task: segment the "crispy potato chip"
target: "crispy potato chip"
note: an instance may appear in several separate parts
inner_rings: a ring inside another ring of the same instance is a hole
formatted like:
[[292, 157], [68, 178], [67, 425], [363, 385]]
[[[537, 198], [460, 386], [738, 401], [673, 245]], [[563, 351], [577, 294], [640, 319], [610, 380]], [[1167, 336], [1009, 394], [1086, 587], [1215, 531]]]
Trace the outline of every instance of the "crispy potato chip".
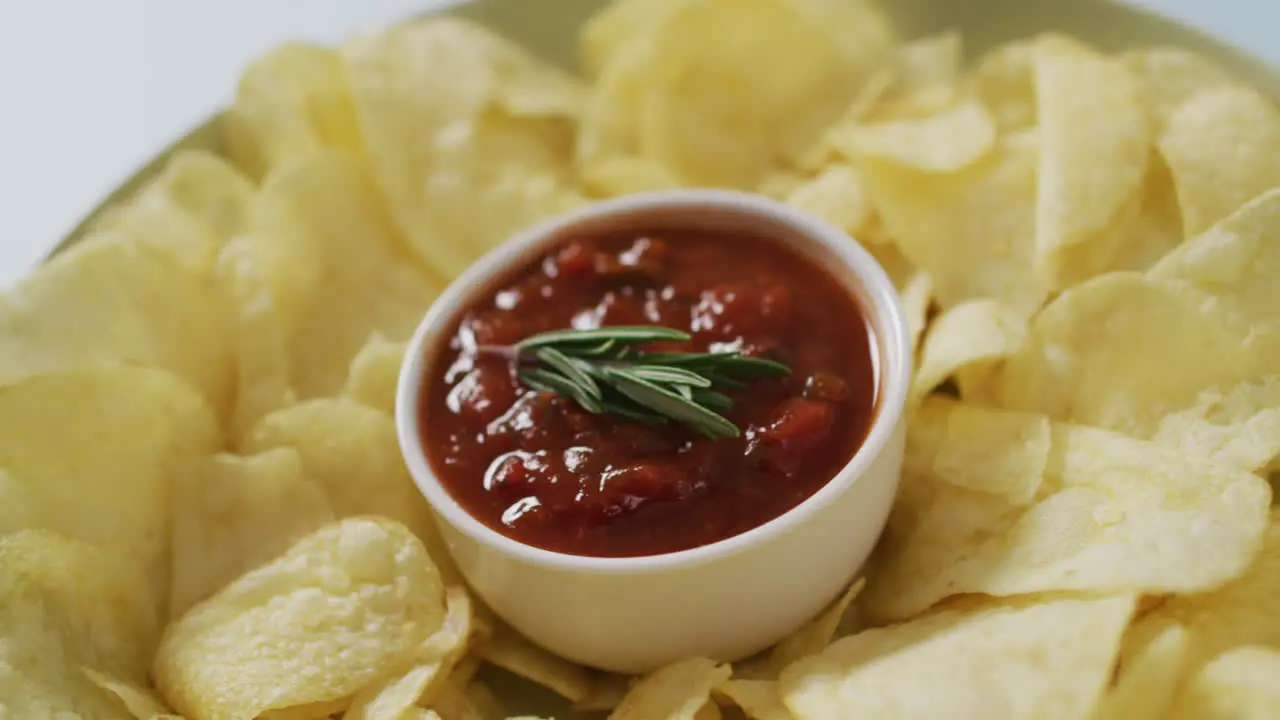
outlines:
[[1119, 58], [1139, 84], [1141, 98], [1148, 111], [1153, 127], [1162, 131], [1172, 113], [1185, 101], [1202, 90], [1231, 83], [1227, 73], [1206, 58], [1184, 49], [1170, 46], [1158, 46], [1124, 51]]
[[[487, 250], [534, 221], [576, 206], [581, 200], [566, 182], [572, 142], [571, 122], [579, 110], [576, 97], [570, 107], [534, 107], [529, 96], [552, 84], [562, 96], [574, 81], [538, 61], [521, 48], [478, 25], [457, 18], [437, 17], [404, 24], [379, 34], [356, 37], [343, 46], [357, 111], [377, 180], [394, 217], [417, 257], [442, 277], [454, 277]], [[513, 97], [520, 112], [512, 112]]]
[[190, 461], [214, 451], [221, 442], [214, 417], [206, 403], [182, 381], [167, 373], [150, 369], [121, 367], [43, 375], [0, 390], [0, 458], [13, 479], [22, 484], [31, 494], [46, 526], [72, 538], [120, 549], [148, 570], [154, 608], [163, 607], [168, 593], [171, 477]]
[[1165, 717], [1181, 676], [1187, 649], [1187, 632], [1180, 626], [1173, 624], [1165, 627], [1151, 644], [1145, 647], [1142, 652], [1123, 665], [1116, 683], [1104, 696], [1094, 712], [1093, 720], [1159, 720]]
[[976, 101], [966, 101], [925, 118], [884, 122], [851, 127], [833, 137], [833, 144], [852, 158], [872, 158], [929, 173], [953, 173], [976, 163], [991, 150], [996, 140], [996, 127], [984, 107]]
[[201, 392], [219, 412], [228, 405], [231, 377], [221, 330], [206, 283], [177, 264], [171, 256], [113, 232], [108, 237], [92, 237], [54, 258], [0, 296], [0, 384], [11, 384], [37, 374], [123, 364], [153, 367], [174, 372]]
[[586, 712], [611, 711], [617, 707], [628, 692], [636, 679], [632, 676], [619, 674], [598, 672], [593, 679], [591, 690], [585, 698], [572, 704], [572, 710]]
[[670, 720], [694, 720], [700, 710], [709, 700], [713, 688], [729, 679], [731, 672], [730, 667], [705, 658], [690, 658], [666, 666], [646, 676], [635, 683], [619, 705], [609, 716], [609, 720], [649, 720], [653, 718], [666, 718]]
[[628, 44], [644, 41], [666, 18], [669, 14], [680, 7], [696, 0], [615, 0], [591, 15], [579, 33], [579, 47], [582, 64], [588, 75], [598, 81], [601, 75], [625, 49]]
[[961, 33], [957, 31], [948, 31], [904, 43], [896, 52], [894, 67], [895, 73], [894, 90], [911, 92], [934, 87], [953, 87], [959, 83], [962, 68], [963, 44]]
[[485, 683], [478, 681], [473, 681], [466, 687], [466, 692], [471, 705], [483, 720], [505, 720], [509, 717], [504, 704], [495, 692]]
[[493, 635], [480, 646], [480, 653], [485, 661], [551, 690], [574, 703], [585, 700], [592, 692], [593, 677], [587, 669], [555, 655], [534, 644], [503, 623], [498, 623], [494, 628]]
[[[341, 154], [314, 155], [275, 171], [264, 181], [252, 232], [264, 262], [288, 263], [295, 254], [308, 257], [315, 275], [292, 289], [271, 281], [273, 295], [291, 331], [288, 336], [293, 385], [301, 399], [337, 393], [344, 382], [350, 362], [371, 333], [378, 332], [391, 339], [407, 339], [438, 292], [438, 282], [409, 263], [398, 236], [388, 222], [376, 190], [357, 161]], [[282, 278], [291, 269], [274, 268], [270, 271]]]
[[952, 376], [956, 376], [963, 398], [976, 394], [983, 379], [1004, 359], [1014, 354], [1024, 342], [1027, 329], [1027, 319], [993, 300], [977, 299], [957, 304], [934, 319], [924, 339], [918, 367], [913, 377], [911, 393], [915, 399], [923, 398]]
[[86, 667], [83, 672], [95, 685], [113, 695], [124, 705], [136, 720], [149, 720], [170, 715], [170, 711], [152, 689], [139, 686], [129, 682], [122, 681], [109, 675]]
[[1102, 275], [1062, 293], [1032, 320], [1028, 336], [1020, 351], [1008, 358], [997, 380], [996, 394], [1003, 407], [1045, 413], [1056, 419], [1115, 429], [1147, 438], [1166, 414], [1191, 405], [1203, 389], [1232, 384], [1257, 373], [1259, 360], [1246, 349], [1246, 333], [1233, 325], [1224, 310], [1203, 304], [1197, 297], [1131, 272]]
[[[1034, 76], [1040, 146], [1035, 240], [1038, 271], [1055, 280], [1055, 287], [1063, 287], [1060, 272], [1063, 262], [1080, 254], [1091, 256], [1114, 254], [1117, 237], [1105, 231], [1138, 192], [1146, 172], [1151, 137], [1144, 108], [1138, 98], [1138, 85], [1124, 65], [1064, 36], [1046, 35], [1035, 41], [1032, 62]], [[1098, 113], [1097, 107], [1107, 107], [1107, 113]], [[1100, 242], [1114, 247], [1099, 247]]]
[[382, 411], [390, 416], [394, 415], [396, 391], [400, 369], [407, 349], [407, 342], [392, 342], [375, 333], [366, 342], [351, 362], [343, 392], [346, 397]]
[[1263, 645], [1280, 650], [1280, 510], [1272, 510], [1261, 551], [1245, 572], [1219, 588], [1204, 593], [1171, 597], [1137, 622], [1131, 633], [1134, 637], [1126, 646], [1126, 655], [1131, 656], [1145, 652], [1170, 622], [1184, 626], [1188, 631], [1187, 666], [1193, 670], [1209, 659], [1238, 646], [1247, 645]]
[[274, 168], [299, 158], [329, 149], [337, 149], [359, 154], [363, 149], [350, 90], [340, 54], [331, 49], [302, 43], [287, 43], [274, 48], [248, 65], [241, 74], [234, 103], [227, 114], [228, 143], [237, 164], [254, 177], [261, 178]]
[[1014, 507], [1026, 506], [1035, 498], [1042, 484], [1051, 449], [1051, 423], [1042, 415], [1004, 411], [935, 397], [927, 399], [911, 420], [905, 464], [910, 472], [928, 474], [954, 487], [998, 496]]
[[1162, 418], [1151, 440], [1179, 450], [1184, 454], [1234, 465], [1248, 471], [1257, 472], [1267, 468], [1280, 454], [1280, 377], [1271, 375], [1241, 383], [1225, 391], [1213, 388], [1201, 393], [1193, 405]]
[[1001, 601], [976, 600], [901, 625], [872, 629], [841, 639], [820, 654], [798, 662], [785, 671], [780, 682], [784, 702], [797, 718], [872, 717], [916, 718], [1083, 717], [1090, 710], [1108, 681], [1122, 633], [1135, 607], [1134, 595], [1096, 598], [1035, 597]]
[[875, 574], [869, 579], [866, 608], [875, 618], [907, 618], [950, 595], [973, 592], [1001, 596], [1057, 590], [1100, 592], [1194, 592], [1215, 589], [1242, 573], [1254, 556], [1265, 528], [1271, 492], [1265, 481], [1255, 475], [1181, 455], [1162, 446], [1094, 428], [1054, 424], [1045, 481], [1035, 504], [1022, 510], [994, 495], [971, 492], [936, 480], [905, 500], [915, 507], [898, 515]]
[[401, 720], [418, 704], [431, 705], [445, 689], [445, 683], [451, 670], [465, 652], [468, 640], [472, 632], [472, 607], [464, 589], [450, 586], [445, 593], [446, 614], [441, 628], [426, 641], [423, 648], [416, 654], [414, 665], [405, 671], [392, 674], [390, 678], [372, 684], [357, 693], [342, 720]]
[[1091, 257], [1076, 257], [1063, 268], [1063, 276], [1070, 284], [1077, 284], [1091, 277], [1110, 271], [1146, 271], [1183, 241], [1183, 224], [1172, 176], [1162, 157], [1153, 150], [1140, 194], [1129, 207], [1122, 210], [1119, 219], [1105, 232], [1115, 234], [1114, 238], [1106, 240], [1103, 245], [1114, 250], [1114, 254]]
[[1174, 720], [1264, 720], [1280, 716], [1280, 651], [1270, 648], [1245, 646], [1228, 652], [1214, 659], [1192, 678], [1172, 704]]
[[241, 718], [249, 720], [269, 710], [348, 699], [373, 680], [404, 664], [445, 621], [444, 593], [439, 574], [420, 542], [403, 525], [382, 519], [354, 518], [336, 522], [303, 539], [271, 563], [240, 577], [167, 628], [152, 668], [158, 686], [179, 713], [196, 717]]
[[929, 274], [939, 302], [945, 309], [969, 299], [988, 298], [998, 300], [1014, 311], [1028, 316], [1042, 304], [1048, 287], [1032, 273], [1033, 249], [1028, 240], [1034, 234], [1035, 149], [1021, 143], [1003, 143], [981, 162], [958, 173], [946, 175], [929, 174], [870, 159], [860, 163], [866, 186], [888, 234], [914, 266]]
[[965, 80], [968, 90], [979, 98], [988, 109], [1002, 133], [1020, 131], [1035, 126], [1037, 119], [1037, 104], [1035, 86], [1033, 78], [1033, 55], [1036, 44], [1031, 40], [1018, 40], [994, 47], [979, 58]]
[[748, 718], [755, 720], [793, 720], [793, 716], [784, 704], [776, 681], [772, 680], [731, 679], [717, 685], [714, 690], [715, 696], [722, 696], [742, 710]]
[[[644, 70], [646, 88], [640, 103], [639, 143], [643, 155], [655, 158], [689, 184], [750, 188], [787, 158], [798, 156], [845, 107], [868, 70], [864, 62], [880, 46], [887, 53], [891, 35], [876, 11], [863, 3], [786, 3], [775, 0], [700, 0], [679, 5], [653, 29], [651, 50]], [[828, 14], [844, 11], [857, 16], [863, 25], [830, 25]], [[839, 41], [831, 27], [843, 27], [859, 34], [860, 44]], [[850, 58], [845, 51], [852, 48], [859, 54]]]
[[834, 600], [816, 616], [793, 633], [782, 640], [761, 657], [740, 664], [734, 668], [734, 678], [775, 680], [786, 666], [804, 657], [821, 651], [831, 642], [854, 600], [865, 586], [865, 579], [859, 578], [849, 586], [847, 590]]
[[115, 231], [168, 255], [185, 269], [198, 275], [208, 272], [218, 249], [229, 239], [243, 232], [247, 227], [254, 189], [251, 183], [226, 161], [205, 151], [184, 150], [174, 154], [162, 171], [129, 201], [111, 208], [94, 223], [93, 231]]
[[46, 523], [45, 519], [47, 512], [40, 504], [40, 496], [26, 483], [16, 478], [7, 471], [0, 469], [0, 536], [21, 530], [43, 527]]
[[823, 219], [855, 237], [870, 219], [872, 211], [860, 178], [856, 170], [849, 165], [831, 165], [812, 179], [802, 183], [787, 193], [786, 202], [794, 207]]
[[336, 518], [322, 487], [305, 478], [299, 453], [291, 447], [281, 447], [248, 457], [224, 454], [203, 458], [175, 477], [172, 523], [172, 574], [169, 605], [171, 616], [178, 617], [243, 573], [271, 561], [301, 538]]
[[1173, 175], [1187, 235], [1194, 237], [1264, 191], [1280, 186], [1280, 167], [1269, 160], [1280, 152], [1280, 109], [1254, 89], [1224, 85], [1206, 90], [1187, 99], [1169, 117], [1167, 127], [1159, 137], [1158, 146]]

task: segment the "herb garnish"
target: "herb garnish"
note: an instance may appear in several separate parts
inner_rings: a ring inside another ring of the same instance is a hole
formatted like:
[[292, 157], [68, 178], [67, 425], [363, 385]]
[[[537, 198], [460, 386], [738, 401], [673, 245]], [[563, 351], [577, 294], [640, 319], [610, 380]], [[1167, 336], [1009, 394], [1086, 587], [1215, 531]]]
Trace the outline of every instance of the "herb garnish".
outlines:
[[788, 375], [791, 370], [785, 365], [771, 360], [745, 356], [736, 351], [707, 353], [644, 352], [636, 346], [663, 341], [685, 342], [691, 339], [690, 334], [675, 329], [653, 326], [619, 326], [588, 330], [560, 330], [533, 335], [511, 346], [480, 346], [477, 351], [503, 355], [516, 363], [518, 379], [531, 389], [567, 397], [592, 414], [612, 414], [650, 425], [662, 425], [669, 421], [680, 422], [709, 437], [739, 437], [741, 430], [720, 414], [732, 408], [732, 399], [716, 389], [744, 388], [743, 380]]

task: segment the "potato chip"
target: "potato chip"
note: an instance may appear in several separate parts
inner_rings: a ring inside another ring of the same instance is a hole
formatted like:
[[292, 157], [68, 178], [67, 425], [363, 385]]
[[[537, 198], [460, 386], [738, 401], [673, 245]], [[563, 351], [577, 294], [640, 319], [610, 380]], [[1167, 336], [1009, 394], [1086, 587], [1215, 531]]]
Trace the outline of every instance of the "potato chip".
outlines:
[[1020, 40], [995, 46], [979, 58], [965, 80], [966, 85], [971, 93], [977, 96], [988, 109], [1002, 133], [1020, 131], [1035, 126], [1037, 119], [1037, 106], [1033, 73], [1033, 56], [1035, 45], [1034, 40]]
[[405, 358], [407, 342], [391, 342], [375, 332], [351, 361], [343, 393], [346, 397], [382, 411], [390, 416], [394, 415], [397, 386], [401, 366]]
[[196, 603], [202, 601], [245, 572], [268, 562], [299, 540], [335, 518], [323, 488], [305, 478], [300, 457], [294, 448], [281, 447], [248, 457], [220, 453], [196, 462], [175, 477], [172, 522], [172, 573], [169, 609], [176, 618]]
[[648, 37], [673, 11], [696, 0], [615, 0], [591, 15], [581, 29], [579, 35], [580, 58], [583, 66], [589, 76], [598, 81], [604, 72], [625, 49], [629, 43], [646, 41]]
[[611, 711], [617, 707], [628, 692], [636, 679], [632, 676], [619, 674], [598, 672], [593, 679], [591, 690], [586, 697], [572, 704], [572, 710], [586, 712]]
[[170, 711], [154, 691], [135, 684], [119, 680], [109, 675], [86, 667], [83, 672], [95, 685], [113, 695], [126, 707], [135, 720], [149, 720], [170, 715]]
[[449, 673], [466, 649], [466, 644], [471, 634], [472, 607], [465, 591], [459, 587], [450, 587], [445, 592], [446, 615], [441, 628], [426, 641], [414, 659], [415, 664], [406, 671], [394, 673], [387, 679], [372, 684], [357, 693], [342, 720], [399, 720], [405, 717], [414, 706], [420, 704], [431, 705], [443, 690]]
[[1032, 274], [1033, 249], [1028, 240], [1034, 234], [1035, 151], [1026, 145], [1006, 142], [997, 147], [988, 158], [961, 172], [948, 175], [929, 174], [878, 161], [867, 160], [859, 165], [872, 200], [887, 232], [911, 263], [930, 275], [938, 301], [945, 309], [969, 299], [988, 298], [998, 300], [1014, 311], [1028, 316], [1041, 305], [1048, 291], [1046, 285]]
[[1095, 257], [1077, 257], [1063, 269], [1063, 276], [1068, 283], [1076, 284], [1096, 275], [1111, 271], [1146, 271], [1183, 241], [1184, 235], [1182, 220], [1172, 176], [1162, 157], [1154, 149], [1148, 163], [1147, 175], [1139, 195], [1130, 207], [1123, 209], [1116, 223], [1106, 231], [1117, 236], [1104, 242], [1105, 246], [1114, 248], [1114, 255]]
[[1051, 428], [1049, 420], [1042, 415], [1012, 412], [961, 403], [939, 397], [930, 397], [917, 411], [911, 421], [905, 465], [910, 472], [927, 474], [955, 487], [998, 496], [1014, 507], [1026, 506], [1035, 498], [1042, 484], [1051, 448]]
[[1026, 343], [1005, 364], [998, 377], [996, 393], [1001, 404], [1010, 408], [1045, 413], [1056, 419], [1120, 430], [1142, 438], [1151, 435], [1164, 415], [1191, 405], [1201, 391], [1255, 375], [1259, 360], [1247, 349], [1245, 332], [1233, 326], [1224, 310], [1204, 305], [1197, 297], [1126, 271], [1100, 276], [1062, 293], [1032, 320]]
[[996, 140], [996, 127], [984, 107], [976, 101], [966, 101], [927, 117], [853, 126], [833, 136], [833, 144], [851, 157], [872, 158], [929, 173], [953, 173], [976, 163], [991, 150]]
[[493, 635], [481, 645], [480, 652], [485, 661], [551, 690], [572, 702], [582, 701], [591, 694], [593, 683], [592, 675], [587, 669], [555, 655], [534, 644], [503, 623], [498, 623], [494, 629]]
[[1119, 58], [1139, 84], [1141, 98], [1148, 111], [1153, 127], [1162, 131], [1173, 112], [1185, 101], [1202, 90], [1232, 83], [1226, 72], [1206, 58], [1184, 49], [1171, 46], [1157, 46], [1121, 52]]
[[788, 193], [785, 201], [795, 207], [829, 222], [852, 236], [856, 237], [860, 229], [869, 221], [872, 211], [857, 170], [847, 165], [834, 165], [825, 169], [814, 178], [800, 184]]
[[1280, 152], [1280, 109], [1254, 89], [1232, 86], [1209, 88], [1192, 96], [1171, 113], [1164, 131], [1159, 137], [1158, 146], [1173, 175], [1187, 235], [1194, 237], [1264, 191], [1280, 186], [1280, 168], [1268, 160]]
[[1280, 651], [1273, 648], [1253, 647], [1242, 647], [1223, 654], [1212, 661], [1185, 686], [1172, 705], [1174, 712], [1169, 716], [1177, 720], [1264, 720], [1280, 716]]
[[[305, 255], [315, 264], [312, 282], [289, 288], [280, 283], [270, 283], [276, 303], [288, 325], [293, 385], [301, 399], [337, 393], [344, 381], [350, 361], [373, 331], [392, 339], [405, 339], [411, 334], [438, 292], [439, 282], [411, 264], [385, 214], [373, 184], [356, 161], [344, 155], [314, 155], [276, 170], [264, 181], [255, 218], [253, 236], [264, 262], [288, 262], [294, 254]], [[280, 278], [291, 269], [273, 268]]]
[[[1146, 171], [1151, 135], [1136, 83], [1124, 65], [1064, 36], [1046, 35], [1036, 41], [1032, 57], [1040, 144], [1035, 241], [1039, 271], [1054, 279], [1057, 287], [1062, 287], [1060, 269], [1064, 262], [1079, 254], [1091, 256], [1115, 254], [1115, 247], [1099, 247], [1099, 243], [1115, 244], [1116, 236], [1105, 232], [1123, 208], [1137, 195]], [[1099, 113], [1097, 107], [1107, 107], [1106, 113]]]
[[804, 657], [821, 651], [831, 642], [854, 600], [861, 592], [865, 585], [865, 579], [859, 578], [815, 617], [771, 648], [765, 656], [736, 665], [733, 677], [747, 679], [761, 679], [774, 680], [787, 665]]
[[287, 43], [274, 48], [248, 65], [241, 74], [234, 103], [227, 114], [228, 144], [237, 163], [250, 175], [260, 179], [274, 168], [305, 156], [330, 149], [344, 150], [358, 155], [363, 149], [351, 94], [340, 54], [328, 48], [302, 43]]
[[959, 83], [962, 68], [963, 42], [961, 34], [957, 31], [949, 31], [934, 35], [928, 36], [905, 43], [896, 51], [894, 64], [895, 78], [894, 86], [896, 90], [910, 92], [935, 87], [954, 87]]
[[653, 718], [666, 718], [670, 720], [694, 720], [700, 710], [709, 700], [713, 688], [730, 678], [731, 668], [706, 658], [689, 658], [668, 665], [649, 674], [635, 683], [620, 704], [609, 716], [609, 720], [649, 720]]
[[1044, 484], [1034, 505], [1020, 510], [1004, 499], [934, 481], [917, 497], [907, 497], [917, 507], [893, 520], [896, 525], [868, 585], [867, 608], [878, 619], [906, 618], [953, 594], [978, 593], [1000, 596], [1056, 590], [1170, 592], [1194, 592], [1215, 589], [1243, 572], [1255, 555], [1266, 521], [1271, 492], [1265, 481], [1249, 473], [1187, 457], [1157, 445], [1095, 428], [1055, 424]]
[[783, 703], [777, 681], [771, 680], [730, 679], [717, 685], [714, 690], [715, 696], [722, 696], [741, 709], [747, 717], [756, 720], [793, 720], [792, 714]]
[[1152, 438], [1155, 442], [1174, 448], [1187, 455], [1234, 465], [1246, 471], [1257, 472], [1264, 470], [1280, 455], [1280, 377], [1272, 375], [1240, 383], [1226, 390], [1212, 388], [1201, 393], [1193, 405], [1162, 418]]
[[47, 512], [40, 504], [40, 497], [28, 484], [16, 478], [7, 471], [0, 469], [0, 537], [19, 530], [43, 527], [46, 523], [45, 519]]
[[180, 714], [201, 717], [253, 718], [269, 710], [348, 699], [371, 681], [404, 664], [442, 624], [445, 617], [444, 594], [439, 574], [420, 542], [403, 525], [382, 519], [354, 518], [333, 523], [303, 539], [271, 563], [240, 577], [167, 628], [152, 668], [159, 688]]
[[820, 654], [798, 662], [785, 671], [780, 682], [784, 702], [797, 718], [874, 717], [914, 718], [1085, 717], [1107, 683], [1122, 634], [1136, 603], [1133, 595], [1096, 598], [1034, 597], [1003, 601], [977, 600], [896, 626], [871, 629], [837, 641]]
[[168, 593], [168, 564], [171, 478], [190, 461], [214, 451], [221, 442], [214, 418], [206, 403], [180, 379], [158, 370], [121, 367], [42, 375], [0, 390], [0, 464], [31, 493], [47, 527], [72, 538], [121, 549], [142, 564], [149, 574], [155, 607], [162, 608]]
[[[872, 25], [831, 25], [825, 11], [836, 12], [840, 6], [832, 3], [784, 3], [777, 0], [700, 0], [679, 5], [653, 30], [649, 60], [643, 70], [647, 86], [640, 102], [639, 144], [643, 155], [655, 158], [688, 184], [750, 188], [787, 158], [798, 156], [817, 136], [821, 128], [838, 116], [867, 72], [864, 59], [880, 45], [887, 54], [890, 35], [877, 33]], [[830, 27], [848, 28], [860, 35], [861, 45], [838, 41]], [[865, 5], [849, 3], [847, 12], [873, 19], [877, 14]], [[849, 48], [858, 50], [856, 58], [845, 55]]]
[[247, 227], [254, 188], [250, 182], [226, 161], [205, 151], [184, 150], [174, 154], [159, 175], [127, 202], [112, 207], [93, 224], [93, 232], [112, 231], [127, 236], [173, 258], [177, 264], [198, 275], [207, 273], [219, 248], [229, 239], [243, 232]]
[[[570, 120], [577, 115], [578, 107], [548, 107], [536, 114], [530, 114], [529, 84], [565, 86], [573, 81], [537, 61], [524, 50], [484, 28], [461, 19], [440, 17], [411, 22], [379, 34], [354, 38], [343, 47], [362, 131], [379, 185], [395, 219], [417, 257], [442, 277], [454, 277], [490, 248], [535, 220], [570, 209], [581, 201], [566, 183], [572, 140]], [[519, 99], [520, 113], [502, 103], [510, 94]]]
[[204, 394], [219, 412], [228, 404], [231, 379], [218, 319], [205, 284], [160, 251], [113, 232], [108, 236], [89, 238], [46, 264], [0, 296], [0, 384], [9, 384], [43, 373], [125, 364], [153, 367], [176, 373]]
[[1260, 552], [1245, 572], [1219, 588], [1203, 593], [1170, 597], [1134, 625], [1132, 642], [1126, 643], [1126, 655], [1137, 655], [1153, 645], [1168, 623], [1177, 623], [1186, 628], [1188, 635], [1186, 666], [1194, 670], [1211, 658], [1241, 645], [1263, 645], [1280, 650], [1280, 510], [1273, 509]]
[[924, 340], [918, 367], [912, 379], [911, 395], [918, 400], [934, 390], [950, 377], [956, 375], [962, 396], [967, 397], [977, 393], [982, 380], [1004, 359], [1014, 354], [1025, 340], [1027, 325], [1026, 319], [993, 299], [976, 299], [957, 304], [934, 319]]
[[1183, 669], [1187, 646], [1187, 632], [1180, 626], [1173, 624], [1163, 628], [1157, 638], [1138, 655], [1123, 665], [1117, 682], [1104, 696], [1094, 712], [1093, 720], [1159, 720], [1166, 717], [1168, 706], [1174, 695]]

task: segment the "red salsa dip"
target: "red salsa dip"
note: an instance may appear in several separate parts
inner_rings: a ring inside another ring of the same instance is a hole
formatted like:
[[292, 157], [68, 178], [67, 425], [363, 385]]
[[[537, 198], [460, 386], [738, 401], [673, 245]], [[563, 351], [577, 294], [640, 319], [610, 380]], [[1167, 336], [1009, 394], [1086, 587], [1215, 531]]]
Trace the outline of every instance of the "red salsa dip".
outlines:
[[[878, 383], [873, 334], [860, 301], [815, 262], [772, 237], [656, 228], [648, 232], [610, 232], [567, 238], [535, 261], [514, 269], [457, 318], [447, 346], [427, 349], [437, 357], [421, 397], [422, 437], [428, 460], [440, 482], [464, 510], [492, 529], [519, 542], [555, 552], [593, 557], [635, 557], [675, 552], [714, 543], [762, 525], [793, 508], [833, 479], [864, 442], [876, 409]], [[745, 387], [721, 390], [734, 404], [720, 413], [742, 431], [739, 437], [709, 437], [677, 422], [654, 426], [609, 413], [592, 414], [566, 396], [529, 389], [518, 378], [514, 361], [483, 349], [512, 345], [539, 332], [627, 325], [659, 326], [688, 332], [691, 341], [651, 343], [644, 350], [667, 352], [737, 352], [786, 364], [790, 375], [744, 380]]]

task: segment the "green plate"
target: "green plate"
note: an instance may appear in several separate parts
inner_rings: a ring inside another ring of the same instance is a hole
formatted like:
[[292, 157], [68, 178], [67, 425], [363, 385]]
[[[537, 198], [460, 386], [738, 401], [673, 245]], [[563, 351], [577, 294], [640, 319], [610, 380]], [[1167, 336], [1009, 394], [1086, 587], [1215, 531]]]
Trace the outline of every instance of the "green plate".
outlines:
[[[953, 29], [961, 31], [966, 51], [971, 57], [1003, 42], [1045, 30], [1067, 32], [1104, 49], [1114, 50], [1141, 45], [1174, 45], [1196, 51], [1280, 102], [1280, 71], [1228, 43], [1152, 13], [1111, 0], [1071, 0], [1067, 2], [1032, 2], [1028, 0], [893, 0], [886, 5], [902, 37], [913, 38]], [[571, 68], [576, 66], [578, 28], [605, 0], [470, 0], [441, 10], [477, 20], [512, 38], [547, 59]], [[186, 134], [182, 139], [162, 150], [95, 207], [53, 251], [53, 255], [78, 241], [95, 217], [118, 198], [126, 197], [158, 173], [172, 152], [198, 148], [223, 153], [219, 116], [214, 116]], [[569, 718], [564, 702], [501, 671], [486, 670], [482, 677], [503, 697], [508, 711]], [[210, 93], [224, 92], [227, 88], [210, 88]]]

